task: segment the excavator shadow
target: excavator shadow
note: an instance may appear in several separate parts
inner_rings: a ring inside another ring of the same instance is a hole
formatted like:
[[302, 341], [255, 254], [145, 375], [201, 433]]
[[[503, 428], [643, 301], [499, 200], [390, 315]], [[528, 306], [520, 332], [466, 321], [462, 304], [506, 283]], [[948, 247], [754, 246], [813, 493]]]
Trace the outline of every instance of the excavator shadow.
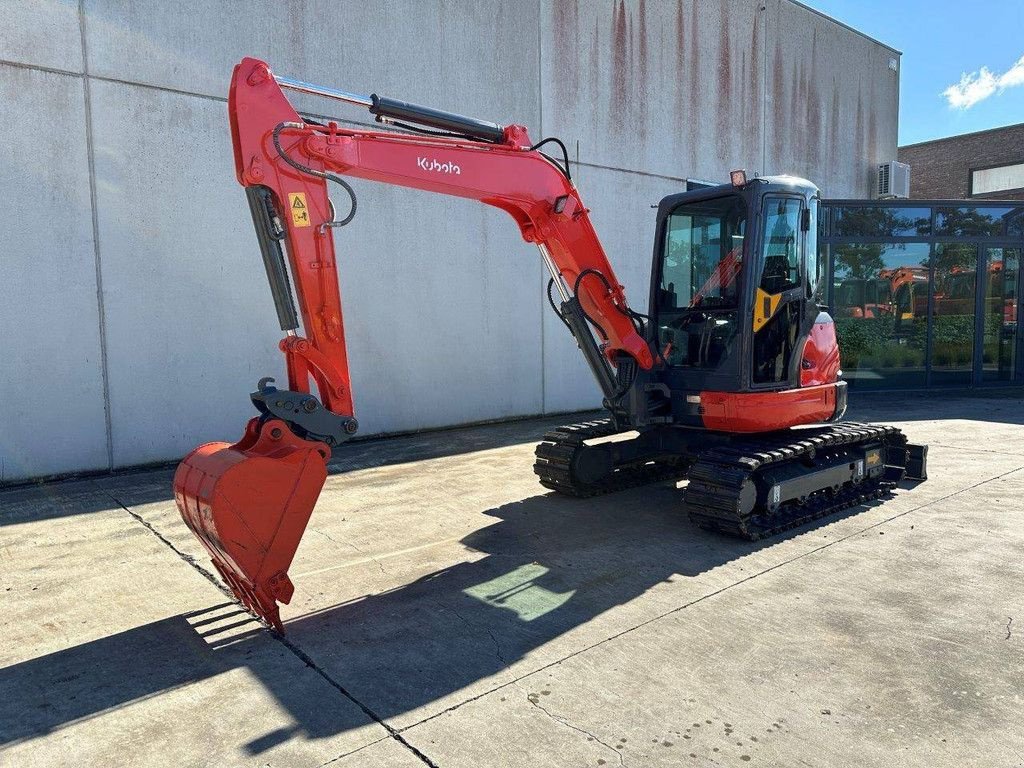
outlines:
[[[746, 542], [697, 529], [681, 514], [679, 493], [670, 482], [594, 499], [574, 500], [553, 494], [532, 497], [488, 511], [498, 522], [468, 535], [461, 543], [483, 555], [429, 574], [398, 588], [287, 622], [288, 638], [314, 658], [330, 658], [328, 673], [339, 677], [348, 691], [382, 717], [393, 718], [422, 708], [424, 717], [453, 704], [451, 693], [472, 696], [667, 612], [713, 590], [697, 577], [816, 526], [812, 524], [764, 542]], [[845, 512], [849, 516], [867, 508], [863, 506]], [[513, 671], [507, 667], [527, 659]]]
[[[534, 496], [484, 512], [496, 521], [465, 536], [465, 560], [440, 568], [393, 589], [360, 597], [287, 621], [284, 641], [244, 619], [231, 602], [152, 623], [0, 670], [0, 689], [22, 693], [0, 699], [0, 745], [39, 736], [73, 722], [244, 667], [288, 713], [290, 722], [240, 746], [254, 755], [291, 738], [322, 739], [366, 725], [367, 716], [281, 647], [290, 646], [377, 716], [403, 727], [666, 613], [713, 590], [699, 575], [815, 527], [836, 521], [836, 515], [764, 542], [745, 542], [698, 530], [681, 514], [679, 493], [670, 482], [588, 500], [574, 500], [551, 494]], [[344, 584], [344, 570], [334, 583]]]

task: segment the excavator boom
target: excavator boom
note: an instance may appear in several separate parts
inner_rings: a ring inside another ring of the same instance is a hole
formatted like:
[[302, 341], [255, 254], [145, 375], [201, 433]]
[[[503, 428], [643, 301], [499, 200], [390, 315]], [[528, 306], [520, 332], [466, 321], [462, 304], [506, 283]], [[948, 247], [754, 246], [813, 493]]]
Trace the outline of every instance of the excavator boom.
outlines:
[[[251, 398], [260, 415], [251, 420], [240, 442], [207, 444], [190, 453], [179, 466], [174, 481], [176, 502], [185, 521], [205, 546], [226, 582], [250, 609], [281, 630], [278, 602], [288, 602], [294, 589], [286, 574], [325, 478], [330, 449], [357, 432], [346, 349], [333, 231], [351, 220], [357, 200], [345, 176], [477, 200], [510, 213], [526, 242], [537, 244], [562, 302], [559, 312], [576, 339], [610, 406], [620, 396], [613, 366], [625, 358], [646, 371], [655, 363], [639, 315], [630, 309], [568, 171], [533, 145], [523, 125], [503, 126], [372, 95], [362, 96], [274, 75], [266, 63], [247, 57], [235, 67], [229, 93], [229, 113], [237, 179], [246, 190], [281, 329], [286, 333], [280, 344], [286, 362], [288, 389], [276, 389], [272, 379], [262, 379]], [[379, 120], [405, 131], [371, 131], [301, 118], [281, 90], [285, 88], [366, 107]], [[350, 211], [339, 221], [328, 193], [328, 180], [349, 192]]]

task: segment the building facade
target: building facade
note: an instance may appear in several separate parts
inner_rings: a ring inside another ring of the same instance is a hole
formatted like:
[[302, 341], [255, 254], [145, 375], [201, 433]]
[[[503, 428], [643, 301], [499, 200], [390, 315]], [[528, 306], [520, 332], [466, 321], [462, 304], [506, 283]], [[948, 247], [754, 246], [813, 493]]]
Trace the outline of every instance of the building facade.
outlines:
[[911, 197], [922, 199], [968, 199], [1024, 200], [1024, 123], [899, 147], [898, 161], [911, 165]]
[[[0, 193], [8, 211], [0, 285], [4, 329], [0, 386], [26, 406], [4, 408], [0, 417], [0, 482], [173, 460], [203, 441], [237, 438], [252, 412], [247, 395], [262, 375], [284, 376], [275, 317], [244, 195], [235, 180], [226, 111], [226, 90], [233, 65], [246, 55], [264, 58], [279, 73], [363, 93], [373, 92], [495, 121], [523, 123], [535, 139], [559, 135], [569, 148], [575, 178], [633, 306], [646, 307], [656, 202], [696, 178], [724, 182], [730, 169], [803, 175], [834, 197], [869, 196], [876, 165], [896, 157], [899, 53], [791, 0], [426, 0], [417, 3], [261, 2], [26, 0], [6, 5], [0, 45], [0, 101], [5, 119], [0, 147]], [[365, 435], [594, 407], [600, 398], [577, 349], [544, 301], [541, 260], [503, 213], [469, 201], [356, 182], [360, 214], [336, 238], [356, 408]], [[369, 114], [301, 97], [298, 108], [370, 126]]]
[[828, 303], [837, 325], [844, 376], [852, 390], [940, 387], [967, 387], [1018, 384], [1024, 379], [1021, 332], [1018, 323], [1022, 254], [1024, 250], [1024, 205], [1005, 201], [908, 200], [894, 201], [839, 200], [825, 202], [819, 224], [820, 242], [830, 271]]

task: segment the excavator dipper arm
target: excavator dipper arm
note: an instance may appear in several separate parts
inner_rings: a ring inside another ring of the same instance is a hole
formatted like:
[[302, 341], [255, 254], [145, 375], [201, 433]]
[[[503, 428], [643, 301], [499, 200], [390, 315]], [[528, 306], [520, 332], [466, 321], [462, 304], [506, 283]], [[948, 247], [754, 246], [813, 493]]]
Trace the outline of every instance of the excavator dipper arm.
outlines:
[[[226, 583], [252, 611], [282, 630], [277, 602], [288, 603], [294, 589], [286, 574], [324, 481], [330, 449], [356, 432], [333, 234], [355, 211], [355, 195], [342, 177], [351, 177], [477, 200], [510, 213], [525, 240], [538, 246], [562, 300], [559, 313], [576, 339], [609, 404], [621, 397], [612, 367], [627, 356], [645, 371], [655, 363], [638, 315], [630, 309], [568, 171], [537, 150], [521, 125], [502, 126], [379, 97], [364, 97], [275, 76], [266, 63], [248, 57], [235, 67], [229, 94], [229, 112], [237, 178], [246, 191], [284, 339], [279, 343], [286, 360], [288, 390], [278, 390], [265, 378], [251, 397], [261, 415], [252, 419], [238, 444], [213, 443], [198, 447], [181, 462], [174, 479], [176, 501], [184, 519], [205, 546]], [[422, 133], [371, 131], [302, 119], [286, 98], [282, 87], [365, 106], [380, 120]], [[328, 194], [328, 181], [336, 181], [349, 192], [351, 209], [339, 222]], [[295, 308], [289, 274], [293, 277], [299, 312]], [[399, 119], [432, 129], [411, 128]]]

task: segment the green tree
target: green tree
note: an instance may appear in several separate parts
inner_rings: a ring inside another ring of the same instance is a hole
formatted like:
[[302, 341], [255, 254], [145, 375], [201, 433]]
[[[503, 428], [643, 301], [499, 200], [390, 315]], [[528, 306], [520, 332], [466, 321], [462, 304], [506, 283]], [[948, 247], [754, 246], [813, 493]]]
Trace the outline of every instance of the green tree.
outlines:
[[837, 277], [860, 278], [872, 278], [877, 276], [879, 272], [885, 265], [881, 255], [883, 250], [883, 244], [843, 244], [835, 246], [835, 273]]
[[940, 208], [937, 220], [937, 234], [953, 236], [980, 236], [999, 235], [1003, 234], [1004, 223], [1001, 216], [995, 216], [993, 212], [987, 213], [982, 209], [971, 207], [960, 207], [956, 208]]
[[914, 218], [907, 209], [881, 206], [858, 206], [841, 209], [834, 225], [835, 235], [855, 237], [887, 237], [913, 235], [929, 235], [930, 221], [928, 217]]
[[[934, 263], [936, 279], [940, 279], [955, 271], [974, 271], [976, 267], [977, 246], [973, 244], [957, 243], [943, 243], [937, 245], [934, 250]], [[922, 264], [927, 267], [927, 259]]]

